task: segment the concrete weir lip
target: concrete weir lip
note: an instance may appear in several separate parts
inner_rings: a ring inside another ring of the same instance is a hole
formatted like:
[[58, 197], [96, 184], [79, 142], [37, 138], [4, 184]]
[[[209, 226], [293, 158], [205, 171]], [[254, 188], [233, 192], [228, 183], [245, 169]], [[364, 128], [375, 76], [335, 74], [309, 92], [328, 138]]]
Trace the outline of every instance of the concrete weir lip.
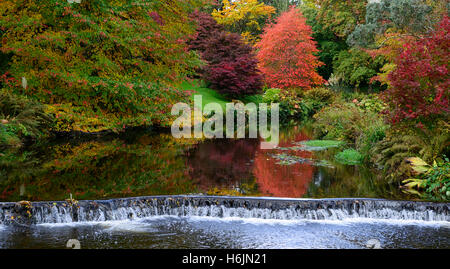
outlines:
[[81, 200], [22, 202], [8, 202], [0, 203], [0, 224], [27, 224], [109, 220], [116, 220], [137, 217], [145, 217], [161, 215], [173, 215], [182, 216], [195, 215], [220, 217], [229, 215], [243, 217], [270, 218], [325, 219], [329, 218], [340, 219], [348, 217], [378, 218], [385, 219], [393, 218], [432, 221], [450, 221], [450, 203], [440, 203], [416, 201], [401, 201], [370, 198], [328, 198], [320, 199], [298, 198], [258, 197], [189, 195], [160, 195], [158, 196], [147, 196], [109, 199], [105, 200]]

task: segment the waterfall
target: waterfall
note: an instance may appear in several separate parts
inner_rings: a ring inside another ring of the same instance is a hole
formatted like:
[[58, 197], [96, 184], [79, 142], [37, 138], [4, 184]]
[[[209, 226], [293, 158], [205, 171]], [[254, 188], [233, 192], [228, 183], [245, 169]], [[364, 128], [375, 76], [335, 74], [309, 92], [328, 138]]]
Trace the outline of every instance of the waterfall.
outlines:
[[229, 217], [292, 220], [343, 220], [361, 218], [397, 220], [438, 221], [450, 221], [449, 203], [439, 203], [404, 201], [396, 201], [377, 199], [354, 198], [332, 199], [296, 199], [244, 197], [208, 196], [180, 196], [153, 196], [90, 201], [67, 201], [22, 203], [0, 203], [0, 224], [4, 225], [19, 224], [24, 225], [48, 223], [62, 223], [123, 220], [167, 215], [174, 216], [207, 216], [224, 218]]

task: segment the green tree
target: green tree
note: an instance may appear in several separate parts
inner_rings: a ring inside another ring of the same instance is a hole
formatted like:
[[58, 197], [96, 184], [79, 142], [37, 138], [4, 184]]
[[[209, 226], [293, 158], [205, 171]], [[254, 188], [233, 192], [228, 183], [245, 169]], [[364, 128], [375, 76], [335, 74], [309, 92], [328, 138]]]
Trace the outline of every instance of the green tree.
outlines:
[[357, 48], [352, 48], [347, 51], [341, 51], [337, 57], [334, 62], [334, 74], [338, 76], [342, 81], [346, 85], [362, 89], [366, 88], [370, 85], [370, 81], [380, 70], [383, 66], [385, 62], [385, 57], [379, 56], [374, 59], [366, 52]]
[[334, 59], [338, 56], [341, 51], [348, 49], [345, 39], [341, 38], [337, 36], [330, 30], [325, 28], [317, 19], [318, 8], [314, 6], [303, 4], [305, 5], [301, 5], [301, 9], [304, 15], [307, 19], [307, 24], [311, 26], [313, 31], [312, 37], [317, 43], [319, 51], [317, 55], [319, 56], [319, 60], [325, 64], [318, 67], [318, 72], [324, 79], [328, 80], [333, 72], [333, 63]]
[[306, 5], [319, 7], [317, 17], [316, 19], [323, 25], [325, 30], [329, 30], [339, 37], [346, 38], [355, 29], [356, 25], [364, 22], [366, 3], [367, 5], [367, 0], [348, 0], [344, 1], [340, 0], [304, 0]]
[[90, 132], [108, 129], [120, 129], [126, 126], [147, 125], [166, 125], [170, 123], [170, 105], [183, 100], [188, 100], [184, 93], [175, 89], [175, 85], [193, 71], [201, 62], [195, 52], [187, 52], [185, 41], [195, 30], [195, 25], [187, 16], [202, 0], [178, 1], [145, 1], [111, 0], [83, 1], [76, 3], [54, 0], [33, 1], [29, 0], [6, 0], [0, 2], [1, 52], [11, 58], [8, 65], [4, 67], [3, 86], [16, 94], [25, 95], [37, 100], [45, 105], [47, 112], [53, 114], [57, 120], [56, 131], [69, 131], [76, 130]]

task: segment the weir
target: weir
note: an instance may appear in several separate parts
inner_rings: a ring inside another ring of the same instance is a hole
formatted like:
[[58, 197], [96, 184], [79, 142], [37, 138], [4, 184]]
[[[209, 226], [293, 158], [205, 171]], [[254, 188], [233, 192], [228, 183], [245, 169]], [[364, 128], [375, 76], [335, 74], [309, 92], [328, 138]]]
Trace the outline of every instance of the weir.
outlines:
[[123, 220], [167, 215], [174, 216], [207, 216], [224, 218], [229, 217], [292, 220], [342, 220], [360, 218], [395, 220], [440, 221], [450, 221], [450, 203], [440, 203], [405, 201], [396, 201], [379, 199], [355, 198], [323, 199], [294, 199], [251, 197], [205, 196], [175, 195], [177, 196], [152, 196], [103, 200], [32, 202], [12, 202], [0, 203], [0, 225], [28, 225], [48, 223], [63, 223]]

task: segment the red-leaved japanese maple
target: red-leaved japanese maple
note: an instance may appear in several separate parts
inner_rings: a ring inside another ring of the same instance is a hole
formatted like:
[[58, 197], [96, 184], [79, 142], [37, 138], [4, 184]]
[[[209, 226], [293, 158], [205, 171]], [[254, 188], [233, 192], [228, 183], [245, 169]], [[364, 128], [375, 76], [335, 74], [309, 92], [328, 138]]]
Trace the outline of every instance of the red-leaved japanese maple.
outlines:
[[191, 17], [197, 21], [197, 33], [189, 43], [191, 50], [197, 50], [206, 64], [200, 72], [202, 78], [210, 84], [210, 87], [229, 97], [235, 97], [259, 93], [262, 87], [262, 76], [257, 67], [257, 62], [251, 46], [245, 43], [240, 35], [226, 32], [208, 13], [196, 12]]
[[450, 48], [450, 19], [446, 15], [430, 35], [416, 41], [405, 44], [403, 50], [396, 60], [396, 69], [389, 74], [389, 79], [392, 85], [382, 95], [385, 101], [390, 105], [390, 109], [389, 113], [391, 120], [395, 123], [405, 120], [411, 120], [424, 121], [429, 120], [437, 116], [448, 115], [449, 111], [450, 87], [450, 78], [449, 74], [450, 64], [450, 56], [449, 52]]
[[316, 72], [316, 68], [322, 65], [315, 54], [319, 51], [316, 47], [316, 42], [311, 39], [312, 32], [311, 27], [306, 24], [306, 20], [298, 8], [292, 8], [288, 11], [283, 13], [277, 20], [275, 24], [272, 24], [267, 27], [261, 37], [261, 41], [257, 45], [258, 50], [257, 58], [259, 62], [259, 68], [264, 75], [267, 83], [269, 87], [280, 88], [301, 88], [307, 90], [314, 86], [321, 85], [326, 81]]

